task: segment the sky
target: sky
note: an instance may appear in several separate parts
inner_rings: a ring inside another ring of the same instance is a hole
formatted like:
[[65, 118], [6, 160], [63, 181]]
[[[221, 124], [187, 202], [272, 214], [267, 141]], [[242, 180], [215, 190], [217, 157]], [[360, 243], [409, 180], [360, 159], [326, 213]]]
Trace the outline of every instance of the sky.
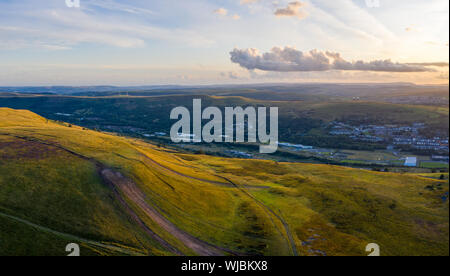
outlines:
[[449, 84], [449, 2], [445, 0], [277, 0], [79, 0], [79, 8], [75, 0], [0, 0], [0, 86], [84, 85], [162, 85], [166, 84], [189, 85], [266, 83], [337, 82], [411, 82], [419, 84]]

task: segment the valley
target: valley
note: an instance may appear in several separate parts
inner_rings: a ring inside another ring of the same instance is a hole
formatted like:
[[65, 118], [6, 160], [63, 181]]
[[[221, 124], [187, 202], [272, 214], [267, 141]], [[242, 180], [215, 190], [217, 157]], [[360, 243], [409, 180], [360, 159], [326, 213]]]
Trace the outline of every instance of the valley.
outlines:
[[[434, 87], [398, 85], [336, 85], [331, 92], [331, 86], [318, 84], [297, 86], [263, 86], [250, 89], [228, 87], [224, 88], [187, 88], [126, 92], [82, 92], [70, 94], [54, 94], [0, 93], [0, 106], [30, 110], [50, 119], [82, 126], [88, 128], [146, 140], [156, 145], [162, 145], [182, 151], [228, 157], [264, 159], [279, 161], [331, 164], [367, 168], [396, 170], [400, 169], [419, 172], [448, 172], [448, 159], [440, 160], [440, 156], [448, 156], [448, 107], [442, 104], [438, 105], [395, 104], [383, 97], [389, 96], [403, 98], [420, 95], [439, 95], [444, 103], [448, 100], [448, 88], [439, 86]], [[256, 143], [188, 143], [176, 144], [170, 140], [170, 129], [175, 120], [170, 120], [170, 110], [180, 106], [192, 110], [194, 99], [201, 99], [204, 106], [214, 106], [224, 111], [226, 106], [259, 107], [279, 107], [279, 143], [292, 146], [281, 146], [276, 154], [261, 154], [255, 149], [261, 145]], [[418, 161], [414, 168], [404, 166], [407, 157], [416, 157]], [[374, 91], [381, 96], [375, 98], [370, 96]], [[60, 88], [55, 91], [65, 91]]]

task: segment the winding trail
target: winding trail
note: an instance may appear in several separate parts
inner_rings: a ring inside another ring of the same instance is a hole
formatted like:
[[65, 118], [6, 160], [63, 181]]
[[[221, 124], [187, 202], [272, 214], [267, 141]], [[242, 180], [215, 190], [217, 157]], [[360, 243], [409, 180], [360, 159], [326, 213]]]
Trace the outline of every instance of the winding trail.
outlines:
[[[236, 188], [237, 184], [232, 184], [228, 181], [224, 183], [224, 182], [209, 180], [187, 175], [180, 172], [174, 170], [163, 165], [149, 157], [149, 156], [134, 146], [132, 147], [137, 150], [148, 162], [166, 171], [179, 176], [186, 178], [203, 182], [220, 186], [228, 187], [232, 188]], [[246, 185], [242, 185], [244, 186], [240, 186], [240, 188], [253, 189], [269, 189], [272, 187], [268, 186]], [[221, 178], [223, 177], [218, 177]]]
[[168, 220], [154, 208], [149, 205], [145, 200], [145, 194], [139, 189], [135, 183], [123, 176], [120, 172], [116, 172], [107, 167], [97, 160], [78, 153], [57, 144], [45, 142], [38, 139], [32, 139], [27, 137], [9, 134], [4, 134], [16, 138], [39, 143], [48, 146], [52, 146], [78, 157], [91, 162], [95, 164], [100, 175], [103, 180], [113, 191], [115, 196], [128, 214], [148, 235], [160, 243], [164, 248], [177, 255], [183, 255], [181, 252], [150, 229], [139, 217], [128, 204], [125, 199], [121, 194], [122, 193], [130, 200], [134, 202], [143, 212], [162, 228], [179, 240], [186, 246], [198, 254], [204, 256], [223, 256], [225, 251], [231, 254], [239, 255], [239, 253], [229, 250], [217, 247], [200, 240], [181, 230]]
[[[134, 148], [142, 154], [144, 158], [153, 164], [167, 171], [183, 177], [200, 181], [208, 183], [217, 185], [237, 188], [253, 200], [262, 207], [268, 212], [274, 216], [281, 222], [288, 237], [287, 241], [290, 246], [292, 252], [294, 256], [298, 256], [298, 251], [293, 237], [288, 224], [283, 218], [262, 202], [246, 190], [246, 189], [250, 188], [265, 189], [271, 188], [270, 186], [266, 186], [238, 185], [229, 179], [221, 176], [215, 175], [218, 177], [224, 179], [226, 183], [215, 181], [207, 180], [186, 175], [168, 168], [154, 160], [144, 153], [135, 147]], [[270, 218], [275, 227], [278, 231], [278, 229], [272, 219]]]
[[0, 212], [0, 217], [2, 217], [16, 221], [24, 224], [41, 231], [55, 235], [73, 242], [79, 242], [91, 245], [97, 247], [105, 249], [132, 256], [144, 256], [145, 254], [140, 251], [136, 249], [136, 251], [129, 249], [111, 245], [105, 244], [95, 241], [90, 240], [70, 234], [59, 232], [51, 229], [28, 221], [17, 217]]
[[[294, 256], [298, 256], [298, 251], [296, 246], [292, 235], [288, 224], [284, 219], [265, 204], [250, 193], [244, 189], [240, 188], [240, 186], [234, 183], [234, 182], [227, 178], [223, 177], [220, 177], [227, 181], [256, 202], [259, 205], [278, 219], [282, 224], [288, 237], [288, 245], [289, 243], [291, 249]], [[273, 225], [277, 228], [275, 224]], [[282, 212], [279, 209], [280, 213]]]
[[124, 177], [121, 173], [112, 171], [111, 169], [101, 169], [101, 176], [117, 189], [124, 193], [127, 198], [133, 202], [149, 217], [162, 228], [183, 243], [187, 247], [191, 249], [198, 254], [204, 256], [220, 256], [224, 255], [219, 249], [205, 242], [200, 240], [181, 230], [168, 220], [155, 209], [146, 202], [144, 193], [138, 188], [136, 184]]
[[115, 197], [122, 206], [129, 216], [129, 218], [139, 225], [145, 232], [167, 250], [172, 253], [176, 255], [183, 255], [183, 253], [173, 246], [150, 229], [133, 210], [122, 196], [117, 189], [117, 184], [113, 178], [108, 176], [113, 173], [111, 170], [102, 168], [103, 167], [98, 167], [98, 171], [103, 180], [113, 191]]
[[[187, 247], [196, 253], [202, 256], [223, 256], [225, 252], [234, 255], [242, 255], [241, 253], [218, 247], [203, 241], [183, 231], [167, 219], [159, 212], [147, 203], [145, 194], [141, 191], [135, 183], [123, 176], [120, 172], [116, 172], [95, 159], [83, 155], [66, 148], [58, 144], [41, 141], [39, 139], [5, 133], [0, 134], [43, 144], [43, 145], [52, 146], [78, 157], [91, 162], [95, 164], [99, 174], [103, 180], [113, 191], [115, 196], [127, 213], [131, 219], [135, 221], [148, 235], [169, 251], [177, 255], [183, 255], [180, 251], [151, 230], [140, 218], [126, 201], [125, 197], [134, 203], [150, 218], [162, 228], [180, 241]], [[168, 168], [157, 162], [135, 147], [133, 146], [148, 162], [166, 171], [186, 178], [221, 186], [237, 188], [257, 203], [281, 222], [288, 237], [287, 241], [291, 248], [293, 254], [297, 256], [298, 252], [288, 224], [280, 215], [276, 214], [273, 210], [247, 191], [248, 188], [266, 189], [270, 186], [241, 186], [226, 178], [221, 176], [216, 176], [225, 180], [226, 183], [193, 177]], [[279, 231], [270, 215], [269, 216], [276, 229]], [[126, 195], [123, 198], [122, 194]]]

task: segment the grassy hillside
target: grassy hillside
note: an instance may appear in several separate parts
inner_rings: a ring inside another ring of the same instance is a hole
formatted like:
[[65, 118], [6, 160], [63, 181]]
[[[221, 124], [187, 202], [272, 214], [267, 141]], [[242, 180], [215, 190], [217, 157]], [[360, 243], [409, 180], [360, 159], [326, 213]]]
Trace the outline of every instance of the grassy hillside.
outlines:
[[81, 255], [365, 255], [365, 245], [374, 242], [380, 244], [382, 255], [449, 255], [449, 224], [448, 199], [443, 198], [448, 191], [448, 181], [413, 175], [375, 172], [332, 166], [218, 158], [184, 154], [151, 145], [138, 140], [110, 135], [63, 123], [53, 122], [28, 111], [0, 108], [0, 255], [64, 255], [65, 243], [74, 242], [81, 244]]

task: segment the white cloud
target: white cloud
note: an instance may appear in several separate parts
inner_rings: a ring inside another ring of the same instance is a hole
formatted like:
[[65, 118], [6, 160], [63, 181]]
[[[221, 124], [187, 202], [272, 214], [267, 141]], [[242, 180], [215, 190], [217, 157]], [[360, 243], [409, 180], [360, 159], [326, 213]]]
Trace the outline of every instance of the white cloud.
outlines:
[[241, 17], [237, 14], [236, 14], [232, 16], [232, 19], [237, 20], [239, 20]]
[[301, 19], [302, 19], [306, 18], [308, 14], [304, 11], [305, 4], [299, 1], [295, 1], [288, 4], [287, 7], [278, 9], [273, 13], [278, 17], [295, 17]]
[[[219, 78], [219, 72], [238, 72], [239, 82], [252, 73], [229, 61], [228, 51], [234, 47], [268, 49], [275, 45], [298, 45], [305, 49], [329, 49], [331, 44], [334, 51], [342, 54], [346, 61], [363, 60], [365, 65], [372, 60], [391, 59], [410, 66], [422, 67], [431, 61], [448, 61], [448, 1], [438, 0], [411, 0], [383, 1], [379, 9], [369, 9], [364, 4], [364, 0], [259, 0], [246, 0], [224, 1], [202, 0], [177, 1], [171, 0], [134, 1], [118, 0], [81, 0], [81, 9], [67, 8], [63, 0], [38, 0], [0, 1], [0, 58], [2, 65], [3, 80], [8, 81], [4, 74], [12, 75], [10, 66], [17, 65], [28, 74], [17, 73], [18, 79], [28, 80], [39, 80], [40, 70], [31, 66], [46, 63], [92, 63], [88, 67], [71, 71], [64, 76], [65, 68], [48, 71], [49, 81], [55, 74], [67, 79], [77, 71], [81, 74], [95, 64], [126, 63], [131, 65], [112, 78], [92, 70], [83, 75], [85, 83], [91, 81], [121, 81], [164, 82], [166, 76], [158, 69], [150, 70], [144, 65], [151, 65], [160, 68], [168, 66], [177, 67], [171, 71], [163, 71], [169, 75], [191, 75], [192, 68], [200, 63], [204, 65], [191, 81], [210, 79], [210, 84], [219, 81], [235, 82], [231, 77]], [[383, 81], [382, 76], [397, 81], [437, 82], [436, 77], [445, 66], [429, 66], [440, 72], [402, 74], [364, 71], [352, 71], [334, 70], [315, 72], [263, 72], [281, 76], [284, 81], [297, 79], [296, 75], [309, 76], [316, 80], [338, 80], [343, 74], [359, 82], [361, 74], [368, 77], [376, 75], [378, 80]], [[289, 2], [300, 1], [308, 6], [299, 9], [308, 12], [307, 20], [281, 20], [274, 15], [276, 8], [287, 8]], [[212, 12], [221, 7], [227, 10], [227, 15], [221, 16]], [[406, 32], [405, 27], [411, 27], [420, 31]]]
[[121, 4], [111, 0], [82, 0], [83, 4], [82, 8], [88, 7], [86, 9], [88, 10], [93, 7], [98, 7], [102, 9], [106, 10], [136, 14], [144, 15], [148, 16], [151, 15], [155, 15], [155, 12], [149, 9], [135, 6], [136, 5], [131, 5]]
[[396, 63], [389, 60], [364, 61], [360, 60], [352, 62], [347, 61], [341, 57], [340, 53], [324, 52], [314, 50], [307, 52], [303, 52], [291, 47], [280, 48], [276, 47], [269, 52], [261, 54], [257, 49], [234, 49], [231, 53], [231, 61], [240, 65], [240, 66], [249, 70], [254, 70], [256, 69], [264, 71], [285, 72], [299, 72], [322, 71], [336, 70], [351, 71], [366, 71], [389, 72], [433, 72], [436, 70], [428, 68], [426, 65], [420, 65]]
[[[22, 21], [14, 24], [9, 25], [4, 22], [0, 30], [1, 39], [0, 48], [7, 49], [34, 48], [39, 48], [59, 50], [72, 48], [76, 45], [83, 43], [91, 43], [109, 45], [121, 48], [137, 48], [146, 46], [149, 40], [155, 40], [181, 43], [196, 47], [203, 47], [212, 45], [214, 42], [210, 39], [192, 30], [176, 28], [167, 28], [143, 24], [136, 21], [129, 21], [125, 24], [113, 17], [106, 16], [100, 13], [93, 12], [89, 10], [89, 6], [85, 9], [53, 8], [40, 8], [37, 6], [29, 6], [33, 9], [26, 9], [22, 11], [17, 11], [17, 16], [22, 17]], [[33, 24], [33, 22], [39, 22], [39, 24]]]
[[229, 14], [228, 10], [224, 8], [220, 8], [215, 10], [214, 9], [214, 14], [216, 14], [223, 17], [230, 18], [234, 20], [239, 20], [241, 18], [240, 15], [236, 14], [230, 15]]
[[228, 15], [228, 10], [224, 8], [219, 8], [218, 10], [217, 8], [214, 12], [214, 13], [219, 15], [224, 16]]
[[449, 67], [449, 63], [447, 62], [429, 62], [427, 63], [408, 63], [408, 65], [419, 66], [423, 66], [440, 67]]

